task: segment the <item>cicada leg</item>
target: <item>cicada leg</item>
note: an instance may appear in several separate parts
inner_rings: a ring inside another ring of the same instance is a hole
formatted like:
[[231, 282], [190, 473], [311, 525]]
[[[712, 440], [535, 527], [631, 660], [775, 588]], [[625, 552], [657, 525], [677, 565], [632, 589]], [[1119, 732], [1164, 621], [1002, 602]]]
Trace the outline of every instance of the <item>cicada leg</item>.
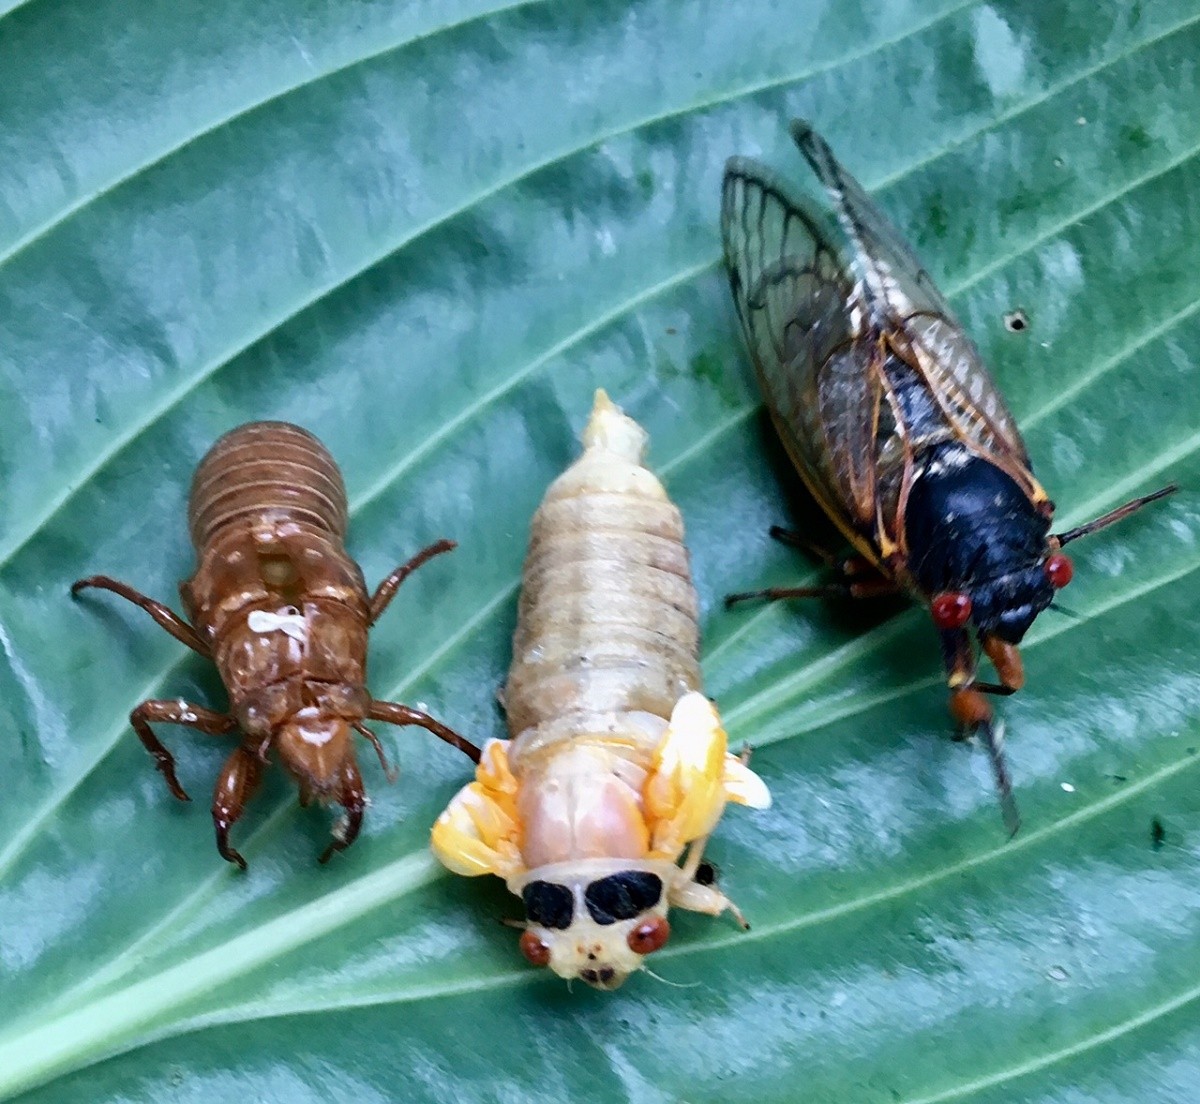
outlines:
[[[1020, 816], [1012, 789], [1012, 781], [1003, 748], [1004, 741], [1002, 729], [994, 723], [992, 709], [985, 693], [1012, 693], [1018, 686], [985, 684], [976, 680], [975, 656], [968, 634], [962, 630], [941, 632], [950, 690], [949, 710], [959, 725], [959, 739], [966, 739], [975, 734], [980, 736], [989, 757], [1004, 822], [1010, 836], [1015, 835], [1020, 826]], [[996, 663], [1002, 677], [1020, 673], [1020, 662], [1014, 646], [1005, 645], [1015, 659], [1016, 669]]]
[[840, 557], [795, 532], [774, 525], [770, 530], [771, 537], [791, 546], [800, 548], [816, 556], [842, 577], [837, 581], [816, 586], [796, 587], [779, 587], [727, 595], [724, 604], [728, 609], [738, 603], [756, 598], [771, 601], [795, 598], [850, 598], [861, 599], [888, 596], [897, 593], [899, 587], [862, 556]]
[[371, 743], [386, 777], [389, 783], [395, 783], [398, 777], [398, 771], [388, 760], [385, 751], [379, 738], [370, 728], [360, 722], [353, 722], [352, 727]]
[[857, 576], [878, 574], [877, 570], [865, 557], [856, 555], [848, 557], [840, 556], [821, 545], [816, 543], [796, 532], [779, 526], [772, 526], [769, 531], [769, 536], [783, 544], [800, 549], [816, 557], [826, 565], [848, 580]]
[[389, 605], [403, 581], [416, 570], [434, 556], [453, 550], [458, 546], [454, 540], [442, 539], [424, 548], [406, 562], [395, 569], [380, 583], [370, 601], [370, 615], [369, 624], [374, 625]]
[[[750, 926], [740, 910], [715, 884], [714, 867], [701, 861], [709, 836], [694, 841], [690, 846], [686, 860], [669, 890], [669, 901], [672, 906], [715, 916], [728, 910], [741, 928], [748, 931]], [[705, 874], [700, 873], [706, 867]]]
[[896, 583], [882, 576], [860, 581], [846, 581], [809, 587], [773, 588], [727, 595], [724, 601], [727, 608], [746, 600], [760, 598], [770, 601], [794, 598], [842, 598], [865, 599], [894, 595], [899, 589]]
[[452, 746], [456, 747], [475, 763], [480, 762], [480, 750], [475, 745], [424, 712], [402, 704], [383, 701], [374, 700], [369, 704], [368, 719], [385, 722], [399, 726], [415, 725], [424, 728]]
[[217, 848], [221, 857], [245, 870], [248, 865], [240, 853], [229, 844], [229, 829], [240, 819], [246, 804], [256, 793], [260, 784], [265, 763], [257, 754], [240, 746], [227, 759], [215, 785], [211, 810], [216, 836]]
[[179, 641], [205, 657], [210, 655], [209, 649], [191, 626], [163, 604], [143, 594], [126, 584], [107, 576], [98, 575], [77, 580], [71, 587], [71, 595], [77, 597], [82, 590], [92, 588], [108, 590], [124, 598], [148, 613], [158, 625]]
[[320, 857], [319, 862], [323, 864], [328, 862], [334, 853], [344, 850], [352, 844], [360, 833], [366, 802], [365, 789], [356, 760], [351, 753], [342, 765], [341, 772], [340, 788], [337, 800], [345, 810], [344, 819], [335, 825], [332, 841]]
[[146, 749], [154, 758], [158, 769], [164, 776], [171, 792], [177, 799], [186, 801], [190, 799], [177, 780], [173, 757], [150, 728], [149, 722], [163, 722], [187, 726], [211, 735], [224, 735], [236, 729], [237, 721], [229, 714], [221, 714], [181, 699], [143, 701], [130, 713], [130, 723]]

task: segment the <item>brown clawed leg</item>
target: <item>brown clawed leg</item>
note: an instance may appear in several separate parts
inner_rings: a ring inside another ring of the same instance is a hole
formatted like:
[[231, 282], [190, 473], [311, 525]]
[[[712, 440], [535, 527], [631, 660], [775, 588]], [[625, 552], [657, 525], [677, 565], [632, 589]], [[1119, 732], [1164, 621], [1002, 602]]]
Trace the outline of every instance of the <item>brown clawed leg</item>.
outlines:
[[391, 574], [380, 583], [370, 602], [370, 624], [374, 624], [387, 608], [402, 582], [413, 572], [433, 557], [452, 550], [457, 547], [456, 541], [442, 539], [430, 545], [419, 552], [408, 561], [394, 570]]
[[319, 862], [323, 864], [328, 862], [334, 853], [344, 850], [352, 844], [360, 833], [366, 801], [363, 783], [356, 761], [352, 755], [347, 757], [341, 769], [341, 783], [338, 800], [345, 810], [345, 823], [335, 826], [333, 840], [320, 857]]
[[389, 762], [378, 736], [369, 728], [360, 722], [353, 722], [353, 728], [370, 741], [376, 753], [386, 778], [390, 783], [394, 783], [398, 777], [398, 772]]
[[172, 793], [177, 799], [185, 801], [191, 800], [177, 780], [173, 757], [156, 736], [149, 725], [150, 721], [177, 724], [193, 728], [211, 735], [222, 735], [236, 729], [236, 721], [229, 714], [221, 714], [180, 699], [144, 701], [130, 713], [130, 722], [142, 743], [154, 758], [158, 769], [162, 772]]
[[124, 598], [147, 612], [156, 623], [176, 639], [201, 655], [208, 657], [211, 652], [192, 627], [183, 620], [165, 605], [108, 576], [98, 575], [77, 580], [71, 587], [72, 596], [77, 596], [84, 589], [92, 588], [108, 590]]
[[481, 754], [479, 748], [425, 713], [402, 704], [375, 700], [371, 702], [368, 719], [386, 722], [399, 726], [416, 725], [424, 728], [464, 753], [475, 763], [479, 763]]
[[217, 848], [222, 858], [237, 865], [244, 871], [247, 867], [247, 863], [239, 852], [229, 845], [228, 836], [232, 825], [241, 817], [245, 805], [255, 794], [261, 781], [264, 765], [257, 755], [243, 747], [239, 747], [228, 758], [217, 781], [214, 791], [211, 811], [215, 829]]

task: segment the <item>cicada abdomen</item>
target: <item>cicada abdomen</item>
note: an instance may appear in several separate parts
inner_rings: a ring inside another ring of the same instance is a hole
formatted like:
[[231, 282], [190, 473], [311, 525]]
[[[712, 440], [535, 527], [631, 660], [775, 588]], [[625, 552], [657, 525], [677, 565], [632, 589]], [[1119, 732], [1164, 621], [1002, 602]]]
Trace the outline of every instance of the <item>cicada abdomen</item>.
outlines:
[[507, 719], [513, 736], [543, 724], [567, 723], [567, 717], [648, 712], [664, 718], [683, 694], [700, 688], [698, 603], [691, 577], [681, 515], [655, 476], [641, 463], [648, 437], [642, 428], [619, 411], [601, 392], [583, 438], [583, 457], [550, 486], [532, 522], [506, 694]]
[[220, 551], [215, 545], [225, 533], [238, 532], [246, 523], [262, 525], [268, 518], [283, 521], [307, 533], [336, 556], [349, 562], [342, 544], [346, 535], [348, 514], [346, 494], [341, 473], [328, 450], [314, 435], [290, 423], [265, 421], [245, 424], [224, 435], [207, 452], [193, 476], [188, 508], [190, 537], [202, 560]]
[[514, 657], [504, 695], [511, 740], [488, 743], [474, 782], [460, 791], [432, 830], [433, 850], [445, 865], [462, 875], [497, 874], [523, 899], [527, 913], [520, 948], [530, 961], [604, 989], [615, 988], [669, 937], [669, 905], [715, 914], [737, 908], [717, 887], [696, 881], [704, 846], [728, 800], [763, 807], [770, 802], [765, 786], [729, 749], [716, 709], [700, 691], [698, 603], [689, 568], [681, 515], [643, 460], [647, 434], [599, 392], [583, 437], [584, 455], [552, 484], [534, 518], [514, 639]]
[[[1014, 832], [1019, 822], [1008, 773], [985, 693], [1012, 693], [1025, 681], [1018, 646], [1032, 623], [1073, 575], [1063, 546], [1176, 489], [1172, 486], [1139, 498], [1074, 531], [1051, 533], [1054, 505], [1036, 479], [1016, 425], [977, 351], [930, 278], [886, 217], [807, 123], [792, 124], [793, 138], [832, 201], [841, 235], [795, 200], [764, 166], [738, 157], [729, 161], [723, 184], [722, 231], [733, 297], [773, 423], [805, 484], [859, 555], [841, 563], [842, 581], [823, 588], [784, 588], [730, 596], [730, 600], [842, 594], [863, 597], [903, 589], [927, 604], [941, 639], [954, 717], [967, 732], [980, 731], [988, 746], [1007, 825]], [[978, 681], [971, 628], [1000, 677], [997, 684]]]
[[449, 540], [435, 543], [396, 570], [370, 596], [358, 566], [344, 548], [348, 509], [341, 473], [327, 449], [308, 431], [283, 422], [254, 422], [236, 428], [215, 443], [196, 470], [189, 502], [190, 528], [198, 569], [180, 588], [187, 622], [159, 603], [104, 575], [78, 580], [72, 592], [92, 587], [110, 590], [140, 606], [177, 639], [215, 662], [229, 696], [229, 712], [219, 713], [179, 699], [143, 701], [131, 714], [131, 723], [177, 798], [188, 800], [175, 775], [174, 760], [149, 727], [151, 721], [186, 725], [210, 734], [242, 733], [240, 745], [229, 757], [215, 787], [212, 812], [220, 855], [244, 868], [245, 860], [229, 843], [229, 831], [256, 790], [273, 751], [298, 784], [302, 802], [338, 803], [345, 811], [322, 861], [351, 844], [360, 830], [366, 799], [352, 739], [356, 732], [371, 741], [386, 772], [391, 774], [378, 739], [364, 723], [367, 719], [422, 726], [478, 760], [478, 750], [431, 717], [407, 706], [374, 700], [366, 688], [368, 629], [386, 608], [402, 580], [430, 557], [455, 547]]

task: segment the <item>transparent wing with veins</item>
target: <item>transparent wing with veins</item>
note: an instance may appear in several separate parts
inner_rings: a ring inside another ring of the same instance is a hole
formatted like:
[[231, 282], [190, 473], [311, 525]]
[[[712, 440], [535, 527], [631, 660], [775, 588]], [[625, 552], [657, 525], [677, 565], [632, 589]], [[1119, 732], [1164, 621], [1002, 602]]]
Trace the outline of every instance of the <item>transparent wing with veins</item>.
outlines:
[[813, 494], [856, 544], [869, 537], [875, 522], [876, 432], [882, 393], [881, 377], [871, 367], [878, 351], [865, 324], [864, 302], [818, 220], [796, 203], [765, 169], [738, 157], [728, 163], [723, 185], [722, 232], [734, 300], [769, 409], [787, 449]]
[[841, 227], [852, 247], [851, 264], [863, 309], [871, 326], [892, 336], [898, 352], [922, 374], [928, 387], [959, 436], [1031, 489], [1035, 488], [1025, 447], [1014, 421], [972, 341], [966, 336], [939, 290], [902, 237], [853, 176], [841, 166], [824, 140], [806, 123], [794, 121], [791, 129], [794, 140], [830, 196]]

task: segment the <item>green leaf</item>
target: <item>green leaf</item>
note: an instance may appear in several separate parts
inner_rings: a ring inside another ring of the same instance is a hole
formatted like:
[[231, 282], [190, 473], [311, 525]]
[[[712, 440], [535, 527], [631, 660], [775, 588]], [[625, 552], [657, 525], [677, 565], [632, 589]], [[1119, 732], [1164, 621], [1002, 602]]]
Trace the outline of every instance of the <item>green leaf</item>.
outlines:
[[[1193, 1098], [1200, 1073], [1200, 637], [1194, 625], [1200, 590], [1200, 436], [1193, 364], [1200, 355], [1200, 275], [1192, 245], [1200, 218], [1200, 3], [882, 1], [559, 2], [237, 0], [0, 0], [0, 778], [0, 1094], [30, 1101], [629, 1100], [1173, 1102]], [[450, 535], [461, 548], [418, 572], [373, 634], [372, 689], [428, 708], [478, 741], [503, 732], [493, 694], [505, 673], [528, 520], [547, 484], [576, 453], [575, 436], [599, 384], [651, 430], [653, 460], [685, 513], [704, 609], [708, 687], [776, 795], [771, 812], [729, 811], [711, 851], [754, 929], [680, 916], [671, 945], [617, 995], [573, 991], [525, 966], [500, 918], [520, 906], [495, 882], [450, 878], [427, 856], [427, 827], [468, 772], [454, 752], [416, 734], [384, 733], [404, 773], [395, 787], [370, 769], [371, 806], [362, 840], [324, 869], [314, 863], [330, 823], [275, 776], [238, 829], [247, 876], [216, 857], [203, 796], [227, 748], [215, 739], [167, 732], [195, 804], [174, 803], [126, 725], [131, 706], [155, 693], [223, 701], [211, 668], [115, 600], [69, 600], [72, 579], [104, 570], [167, 600], [193, 562], [183, 519], [190, 471], [218, 433], [246, 419], [287, 417], [317, 431], [343, 465], [353, 505], [351, 547], [372, 582], [428, 540]], [[1042, 616], [1026, 647], [1029, 687], [1002, 704], [1025, 829], [1006, 842], [982, 753], [951, 741], [935, 635], [919, 611], [797, 604], [723, 611], [724, 592], [817, 577], [813, 563], [766, 539], [770, 523], [815, 524], [762, 416], [720, 269], [716, 203], [724, 158], [755, 154], [803, 182], [784, 124], [809, 117], [915, 244], [990, 362], [1067, 525], [1171, 478], [1186, 492], [1078, 547], [1071, 617]], [[1010, 334], [1002, 317], [1018, 307], [1030, 326]]]

